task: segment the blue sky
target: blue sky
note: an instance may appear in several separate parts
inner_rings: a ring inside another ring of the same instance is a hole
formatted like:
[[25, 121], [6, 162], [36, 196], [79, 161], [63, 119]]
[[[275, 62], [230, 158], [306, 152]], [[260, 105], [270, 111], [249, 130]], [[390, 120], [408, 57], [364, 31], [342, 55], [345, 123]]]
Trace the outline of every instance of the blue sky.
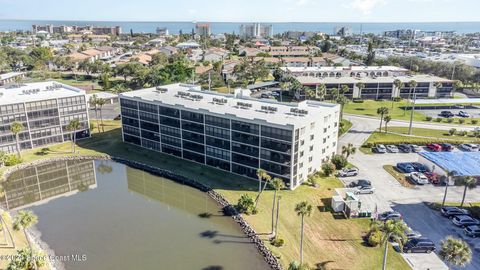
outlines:
[[480, 8], [480, 0], [166, 0], [31, 0], [0, 0], [0, 19], [27, 19], [62, 20], [104, 20], [153, 21], [225, 21], [238, 22], [242, 21], [301, 22], [417, 22], [462, 21], [480, 21], [480, 16], [478, 12]]

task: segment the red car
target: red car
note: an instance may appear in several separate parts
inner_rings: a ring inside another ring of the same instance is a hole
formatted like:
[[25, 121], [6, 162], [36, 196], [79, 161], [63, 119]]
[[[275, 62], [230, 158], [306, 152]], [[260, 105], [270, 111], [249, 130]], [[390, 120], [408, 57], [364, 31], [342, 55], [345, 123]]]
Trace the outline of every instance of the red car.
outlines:
[[438, 185], [440, 182], [439, 178], [437, 174], [432, 172], [425, 172], [424, 174], [427, 178], [431, 184]]
[[427, 147], [429, 150], [436, 152], [438, 152], [442, 151], [442, 146], [438, 144], [434, 143], [430, 144], [428, 144]]

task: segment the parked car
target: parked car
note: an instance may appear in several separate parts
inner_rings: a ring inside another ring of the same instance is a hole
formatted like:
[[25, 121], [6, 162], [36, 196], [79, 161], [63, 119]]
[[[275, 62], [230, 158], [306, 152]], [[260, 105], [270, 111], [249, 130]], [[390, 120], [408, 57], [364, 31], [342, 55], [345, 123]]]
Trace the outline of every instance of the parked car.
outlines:
[[427, 178], [431, 184], [437, 185], [441, 183], [440, 182], [439, 178], [437, 174], [432, 172], [425, 172], [424, 174]]
[[430, 143], [432, 144], [427, 144], [427, 148], [432, 151], [437, 152], [443, 151], [442, 150], [442, 149], [441, 145], [434, 143]]
[[457, 215], [452, 218], [452, 223], [457, 226], [460, 227], [464, 227], [474, 225], [480, 225], [480, 221], [468, 215]]
[[387, 152], [385, 145], [381, 144], [379, 144], [373, 147], [373, 152], [378, 153], [382, 153], [382, 154]]
[[410, 164], [414, 167], [415, 171], [422, 173], [428, 172], [429, 171], [427, 167], [421, 163], [417, 162], [413, 162]]
[[465, 118], [469, 118], [470, 116], [471, 115], [467, 112], [465, 111], [460, 111], [458, 114], [459, 116]]
[[452, 218], [459, 215], [468, 215], [470, 214], [468, 210], [452, 206], [445, 206], [440, 209], [441, 214], [445, 217]]
[[270, 95], [265, 93], [263, 93], [259, 96], [262, 98], [270, 98]]
[[447, 143], [443, 143], [439, 145], [441, 146], [443, 151], [445, 151], [449, 152], [453, 151], [454, 147], [452, 144]]
[[339, 172], [338, 175], [340, 177], [348, 177], [357, 176], [359, 172], [358, 168], [345, 168]]
[[395, 211], [387, 211], [379, 215], [378, 219], [381, 221], [390, 220], [400, 220], [402, 219], [402, 215], [399, 212]]
[[389, 152], [394, 153], [398, 153], [399, 151], [398, 147], [394, 145], [387, 145], [386, 148], [388, 151]]
[[398, 147], [399, 150], [404, 153], [410, 153], [412, 150], [410, 145], [406, 144], [400, 144]]
[[397, 165], [396, 166], [399, 171], [405, 173], [410, 173], [415, 172], [415, 170], [413, 166], [412, 167], [411, 163], [397, 163]]
[[413, 229], [409, 228], [405, 231], [405, 236], [406, 236], [408, 240], [416, 238], [421, 238], [422, 236], [422, 234], [420, 232], [412, 230]]
[[474, 152], [479, 151], [479, 146], [475, 144], [462, 144], [458, 147], [461, 149], [468, 152]]
[[352, 181], [348, 186], [351, 187], [368, 186], [371, 186], [371, 182], [368, 180], [361, 179], [361, 180]]
[[417, 153], [422, 151], [422, 148], [421, 147], [417, 145], [412, 144], [410, 145], [412, 152]]
[[480, 226], [476, 225], [471, 225], [473, 226], [468, 226], [464, 228], [464, 231], [465, 235], [469, 236], [473, 238], [480, 236]]
[[440, 114], [440, 116], [447, 118], [455, 117], [454, 116], [454, 114], [450, 111], [442, 111]]
[[429, 183], [428, 178], [422, 173], [418, 172], [414, 172], [410, 174], [410, 178], [415, 184], [420, 185], [424, 185]]
[[404, 245], [403, 250], [404, 253], [431, 253], [431, 252], [436, 250], [435, 244], [430, 239], [426, 238], [415, 238], [410, 240]]
[[375, 190], [375, 188], [374, 187], [365, 185], [366, 186], [358, 186], [356, 190], [356, 191], [353, 192], [356, 194], [373, 194]]

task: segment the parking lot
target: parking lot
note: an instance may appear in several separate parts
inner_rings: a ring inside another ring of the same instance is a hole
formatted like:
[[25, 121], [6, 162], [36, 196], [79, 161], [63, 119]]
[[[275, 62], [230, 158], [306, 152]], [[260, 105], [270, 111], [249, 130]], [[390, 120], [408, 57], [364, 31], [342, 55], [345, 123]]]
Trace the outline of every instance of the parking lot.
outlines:
[[[102, 108], [102, 118], [105, 120], [112, 120], [117, 117], [120, 113], [120, 107], [118, 103], [113, 103], [115, 104], [105, 104]], [[95, 110], [92, 108], [90, 108], [89, 111], [89, 115], [90, 119], [96, 119]], [[97, 109], [98, 117], [99, 119], [100, 117], [100, 113]]]
[[459, 117], [458, 115], [460, 111], [468, 112], [472, 118], [480, 118], [480, 108], [472, 109], [468, 108], [470, 109], [429, 109], [423, 110], [425, 109], [420, 110], [416, 109], [416, 111], [430, 117], [435, 118], [441, 117], [440, 114], [443, 111], [448, 111], [452, 112], [455, 116], [453, 117], [457, 118]]
[[[449, 219], [443, 217], [437, 212], [430, 209], [425, 203], [428, 202], [442, 202], [444, 191], [444, 187], [440, 186], [435, 186], [430, 184], [408, 188], [404, 187], [383, 168], [384, 165], [395, 165], [399, 162], [418, 162], [418, 153], [391, 153], [367, 155], [360, 152], [351, 157], [350, 162], [356, 165], [360, 170], [358, 176], [345, 178], [340, 178], [346, 186], [353, 181], [361, 179], [366, 179], [370, 181], [375, 189], [375, 193], [371, 195], [358, 195], [361, 196], [370, 196], [376, 205], [379, 213], [384, 211], [395, 210], [401, 213], [408, 226], [434, 241], [438, 251], [440, 241], [449, 235], [451, 235], [465, 238], [461, 229], [453, 225]], [[431, 254], [403, 254], [404, 258], [410, 263], [413, 269], [448, 269], [438, 256], [433, 253]], [[460, 201], [463, 194], [463, 187], [450, 186], [447, 195], [447, 201]], [[474, 189], [467, 192], [466, 201], [478, 201], [480, 197], [480, 189]], [[479, 255], [479, 251], [474, 251], [474, 259], [471, 265], [463, 269], [480, 269]], [[470, 239], [466, 238], [467, 242], [471, 244], [472, 250], [480, 246], [477, 242], [480, 239]]]

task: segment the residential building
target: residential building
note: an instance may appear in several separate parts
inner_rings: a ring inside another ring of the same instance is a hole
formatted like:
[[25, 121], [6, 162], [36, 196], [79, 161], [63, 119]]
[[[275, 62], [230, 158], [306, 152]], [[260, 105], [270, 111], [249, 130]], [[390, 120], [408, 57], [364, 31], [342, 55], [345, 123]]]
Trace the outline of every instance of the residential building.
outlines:
[[226, 50], [222, 48], [213, 47], [206, 50], [203, 55], [203, 60], [206, 61], [215, 62], [222, 61], [228, 58], [229, 54], [230, 53]]
[[257, 179], [256, 172], [259, 167], [266, 170], [272, 177], [282, 178], [290, 189], [296, 188], [307, 179], [308, 175], [320, 170], [321, 164], [330, 158], [337, 150], [340, 105], [311, 101], [305, 101], [298, 103], [280, 103], [275, 101], [258, 99], [250, 97], [251, 91], [246, 89], [236, 89], [234, 94], [222, 94], [215, 92], [201, 90], [199, 86], [183, 84], [172, 84], [123, 93], [120, 98], [123, 138], [125, 142], [216, 168], [253, 179]]
[[178, 49], [172, 46], [164, 46], [160, 48], [159, 47], [159, 52], [166, 54], [168, 56], [169, 56], [173, 55], [177, 53]]
[[32, 25], [33, 34], [42, 31], [46, 32], [50, 34], [55, 33], [77, 33], [82, 32], [97, 35], [121, 35], [122, 31], [120, 26], [111, 26], [113, 27], [107, 26], [81, 26], [71, 25], [73, 26], [61, 25], [57, 26], [50, 24], [44, 25]]
[[3, 85], [16, 82], [16, 81], [25, 77], [25, 73], [23, 72], [10, 72], [8, 73], [0, 74], [0, 86], [4, 86]]
[[167, 36], [169, 35], [169, 31], [168, 28], [164, 27], [157, 27], [156, 30], [156, 34], [160, 36]]
[[195, 27], [196, 31], [195, 31], [197, 35], [201, 36], [202, 37], [209, 37], [211, 35], [210, 26], [209, 24], [205, 23], [197, 23]]
[[334, 35], [336, 35], [342, 37], [352, 36], [353, 34], [352, 28], [348, 26], [339, 26], [334, 28]]
[[244, 38], [256, 38], [260, 37], [265, 38], [269, 38], [273, 36], [273, 32], [272, 30], [273, 26], [270, 24], [253, 23], [249, 24], [242, 24], [240, 27], [240, 36]]
[[71, 139], [73, 133], [67, 130], [67, 126], [71, 120], [79, 120], [81, 127], [76, 133], [76, 138], [79, 139], [85, 138], [90, 136], [88, 114], [85, 93], [83, 90], [70, 86], [51, 81], [46, 82], [34, 83], [25, 84], [17, 87], [0, 88], [0, 151], [11, 152], [16, 151], [16, 144], [15, 135], [10, 132], [10, 127], [13, 122], [21, 122], [25, 128], [19, 135], [20, 140], [19, 144], [21, 149], [30, 149], [40, 147], [54, 143], [60, 143]]

